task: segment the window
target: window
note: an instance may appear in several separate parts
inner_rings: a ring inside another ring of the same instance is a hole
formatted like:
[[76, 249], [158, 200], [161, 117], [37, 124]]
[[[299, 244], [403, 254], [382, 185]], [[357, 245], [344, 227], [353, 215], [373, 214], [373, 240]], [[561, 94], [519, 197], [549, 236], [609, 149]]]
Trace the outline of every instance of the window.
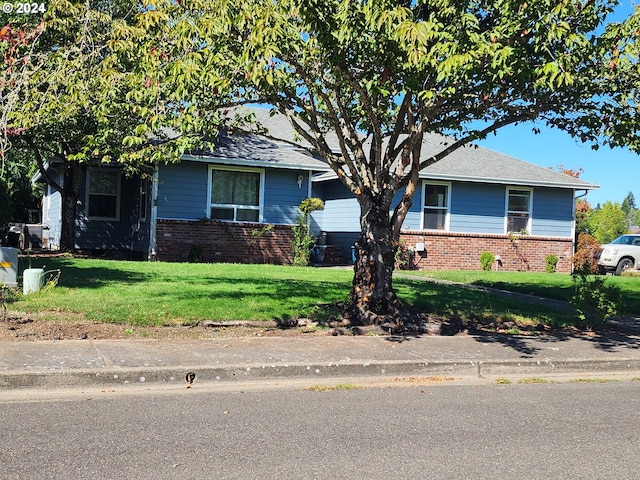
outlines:
[[507, 232], [525, 233], [529, 231], [529, 225], [531, 206], [531, 190], [515, 189], [508, 189], [507, 214]]
[[214, 167], [210, 167], [210, 219], [220, 220], [254, 222], [259, 222], [261, 217], [262, 183], [262, 171], [246, 169], [240, 170], [231, 170]]
[[423, 228], [430, 230], [448, 230], [449, 197], [449, 186], [445, 184], [424, 184], [424, 192], [423, 196], [424, 200]]
[[101, 169], [90, 169], [88, 173], [89, 177], [87, 196], [87, 210], [89, 219], [116, 220], [119, 218], [120, 208], [120, 171]]

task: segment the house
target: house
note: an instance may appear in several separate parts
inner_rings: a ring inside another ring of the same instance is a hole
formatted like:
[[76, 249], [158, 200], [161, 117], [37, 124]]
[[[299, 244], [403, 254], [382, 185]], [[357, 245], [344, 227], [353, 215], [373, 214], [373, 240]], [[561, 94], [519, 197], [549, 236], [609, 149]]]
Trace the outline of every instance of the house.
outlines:
[[[401, 233], [404, 268], [427, 269], [476, 270], [480, 268], [480, 256], [485, 250], [497, 257], [493, 268], [514, 271], [545, 271], [547, 255], [558, 256], [557, 272], [571, 272], [575, 233], [575, 198], [597, 187], [582, 180], [487, 149], [468, 146], [457, 150], [443, 159], [422, 170], [419, 175], [420, 185], [413, 199], [413, 205], [405, 219]], [[314, 179], [314, 194], [325, 200], [325, 210], [313, 213], [317, 229], [327, 232], [327, 243], [338, 245], [345, 253], [359, 236], [357, 202], [332, 172], [317, 175]], [[428, 134], [423, 144], [422, 157], [427, 158], [442, 150], [447, 138], [436, 134]]]
[[[325, 163], [294, 144], [291, 127], [282, 116], [269, 117], [266, 110], [254, 109], [257, 119], [271, 135], [228, 135], [219, 137], [214, 152], [184, 155], [180, 163], [158, 165], [151, 181], [136, 177], [127, 179], [116, 166], [99, 166], [87, 169], [85, 187], [78, 206], [76, 244], [80, 250], [115, 250], [162, 261], [185, 261], [257, 263], [291, 263], [291, 228], [299, 213], [297, 207], [305, 197], [315, 196], [325, 200], [325, 209], [312, 214], [312, 230], [343, 259], [351, 259], [351, 247], [359, 236], [359, 207], [356, 200]], [[496, 256], [495, 269], [545, 271], [545, 257], [552, 254], [559, 258], [557, 271], [570, 272], [575, 232], [575, 198], [596, 187], [584, 181], [483, 148], [464, 147], [420, 172], [420, 186], [403, 226], [401, 241], [405, 267], [433, 269], [480, 269], [480, 254], [487, 250]], [[48, 246], [55, 249], [59, 235], [59, 196], [48, 189], [43, 200], [43, 222], [48, 225]], [[421, 155], [430, 156], [442, 149], [447, 137], [429, 133], [424, 142]]]
[[[124, 258], [146, 258], [167, 261], [183, 261], [261, 263], [290, 263], [292, 258], [291, 247], [291, 227], [299, 214], [298, 204], [311, 195], [311, 179], [314, 174], [329, 171], [326, 163], [314, 158], [303, 149], [257, 135], [220, 136], [215, 151], [184, 155], [180, 164], [159, 164], [150, 180], [139, 176], [127, 177], [116, 164], [89, 167], [78, 204], [76, 224], [76, 248], [82, 251], [117, 253]], [[61, 221], [60, 194], [47, 185], [43, 199], [43, 222], [48, 226], [45, 244], [50, 250], [59, 248]], [[47, 167], [55, 179], [61, 181], [60, 169], [54, 158]]]

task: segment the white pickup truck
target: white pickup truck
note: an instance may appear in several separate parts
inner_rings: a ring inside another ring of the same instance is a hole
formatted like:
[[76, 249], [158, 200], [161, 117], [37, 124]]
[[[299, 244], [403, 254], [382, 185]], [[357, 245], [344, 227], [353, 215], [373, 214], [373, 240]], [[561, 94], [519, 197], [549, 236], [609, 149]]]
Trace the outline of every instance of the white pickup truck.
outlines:
[[614, 271], [616, 275], [621, 275], [626, 269], [636, 269], [640, 267], [640, 234], [627, 234], [619, 237], [608, 244], [602, 245], [602, 252], [598, 261], [601, 268], [608, 272]]

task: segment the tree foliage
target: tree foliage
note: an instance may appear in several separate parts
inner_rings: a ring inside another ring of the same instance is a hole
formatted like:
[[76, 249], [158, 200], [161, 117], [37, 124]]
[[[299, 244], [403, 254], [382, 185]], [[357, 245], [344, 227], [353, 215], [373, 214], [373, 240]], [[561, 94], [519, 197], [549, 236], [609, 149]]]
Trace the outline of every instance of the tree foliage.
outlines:
[[575, 229], [576, 233], [576, 237], [581, 233], [590, 233], [589, 220], [589, 215], [591, 214], [592, 210], [591, 206], [587, 200], [583, 199], [577, 199], [575, 205], [575, 218], [576, 224]]
[[627, 216], [619, 203], [617, 202], [606, 201], [600, 208], [591, 212], [588, 222], [590, 231], [597, 241], [603, 244], [607, 243], [628, 231], [629, 227]]
[[[640, 149], [635, 128], [638, 14], [619, 24], [603, 26], [616, 0], [539, 0], [534, 2], [493, 0], [204, 0], [73, 3], [53, 0], [47, 14], [43, 36], [57, 31], [54, 43], [39, 42], [46, 53], [42, 70], [34, 73], [37, 96], [23, 100], [28, 110], [21, 118], [21, 128], [57, 133], [69, 126], [79, 133], [76, 149], [61, 152], [76, 162], [140, 158], [135, 147], [144, 147], [147, 138], [169, 124], [184, 134], [215, 134], [221, 108], [259, 101], [288, 117], [299, 138], [324, 158], [359, 202], [361, 213], [355, 272], [346, 317], [355, 323], [382, 323], [402, 319], [406, 312], [393, 291], [392, 276], [400, 229], [418, 187], [418, 171], [508, 124], [537, 119], [596, 147], [602, 143]], [[435, 155], [423, 159], [420, 148], [426, 131], [451, 135]], [[64, 124], [39, 122], [61, 109]], [[242, 118], [231, 127], [249, 127]], [[30, 115], [41, 107], [46, 116]]]
[[638, 226], [640, 222], [640, 209], [638, 209], [633, 192], [629, 192], [623, 201], [621, 205], [622, 210], [624, 211], [627, 218], [627, 226]]
[[[165, 16], [143, 0], [100, 0], [93, 1], [51, 0], [38, 24], [17, 26], [13, 22], [2, 26], [5, 36], [2, 45], [6, 67], [2, 83], [4, 144], [2, 150], [27, 150], [38, 166], [45, 181], [62, 195], [62, 220], [61, 249], [73, 250], [77, 200], [87, 166], [105, 164], [119, 164], [126, 173], [138, 172], [149, 173], [153, 162], [177, 160], [185, 150], [196, 145], [202, 135], [195, 121], [184, 122], [183, 111], [192, 107], [181, 104], [181, 92], [174, 88], [181, 75], [170, 76], [161, 84], [153, 76], [169, 58], [166, 50], [172, 47], [171, 55], [180, 56], [179, 46], [165, 44], [165, 33], [170, 27]], [[52, 157], [62, 163], [63, 181], [50, 175], [46, 165]], [[149, 38], [155, 41], [154, 49]]]
[[[172, 68], [182, 76], [186, 103], [205, 109], [215, 91], [229, 91], [231, 103], [264, 102], [288, 117], [299, 136], [324, 158], [357, 199], [361, 210], [361, 232], [347, 317], [357, 323], [384, 323], [389, 315], [399, 317], [404, 313], [393, 291], [392, 272], [400, 229], [418, 186], [418, 171], [458, 149], [508, 124], [537, 119], [564, 130], [584, 142], [636, 145], [628, 138], [633, 121], [637, 55], [635, 40], [637, 18], [603, 28], [605, 20], [617, 2], [608, 0], [512, 2], [497, 0], [466, 1], [454, 0], [388, 1], [302, 0], [260, 1], [195, 0], [178, 2], [158, 1], [153, 6], [173, 20], [174, 45], [189, 44], [193, 49], [186, 58], [177, 59]], [[433, 157], [421, 158], [421, 148], [424, 132], [446, 133], [452, 136]], [[193, 90], [190, 72], [208, 72], [199, 89]]]
[[590, 234], [582, 232], [578, 236], [576, 252], [572, 259], [574, 272], [583, 273], [587, 275], [598, 273], [599, 269], [597, 261], [602, 251], [600, 243]]

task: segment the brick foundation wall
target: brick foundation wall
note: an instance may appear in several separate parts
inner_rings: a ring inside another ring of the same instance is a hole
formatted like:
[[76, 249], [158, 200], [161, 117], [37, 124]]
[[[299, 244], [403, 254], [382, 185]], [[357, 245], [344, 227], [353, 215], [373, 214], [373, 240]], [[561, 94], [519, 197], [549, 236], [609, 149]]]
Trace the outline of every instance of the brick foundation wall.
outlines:
[[416, 251], [410, 268], [438, 270], [481, 270], [480, 256], [483, 251], [490, 251], [495, 257], [500, 256], [501, 265], [493, 264], [493, 270], [497, 268], [506, 271], [525, 271], [542, 272], [546, 271], [545, 257], [552, 253], [559, 258], [556, 268], [556, 272], [567, 273], [572, 272], [573, 240], [569, 239], [523, 235], [512, 236], [504, 235], [461, 234], [446, 232], [403, 231], [400, 237], [407, 247], [415, 248], [417, 243], [424, 243], [424, 252]]
[[193, 246], [196, 245], [202, 248], [201, 261], [207, 263], [219, 262], [269, 264], [292, 264], [292, 251], [291, 246], [292, 236], [291, 227], [283, 225], [269, 225], [249, 223], [210, 222], [194, 221], [158, 220], [156, 233], [157, 243], [157, 261], [185, 262]]

